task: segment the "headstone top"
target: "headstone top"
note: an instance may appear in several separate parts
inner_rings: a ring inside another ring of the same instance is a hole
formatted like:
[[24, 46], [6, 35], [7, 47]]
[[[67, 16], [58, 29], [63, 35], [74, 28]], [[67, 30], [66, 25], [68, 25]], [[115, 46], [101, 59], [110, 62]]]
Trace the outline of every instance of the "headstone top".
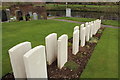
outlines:
[[85, 27], [84, 26], [84, 24], [81, 24], [81, 28]]
[[31, 46], [31, 43], [29, 42], [24, 42], [22, 43], [21, 43], [15, 46], [10, 49], [9, 48], [9, 52], [13, 52], [14, 51], [22, 46], [27, 45], [25, 44], [30, 44]]
[[85, 27], [90, 23], [86, 22], [85, 25]]
[[65, 34], [64, 34], [57, 39], [60, 40], [64, 38], [65, 37], [69, 37]]
[[24, 56], [27, 57], [29, 57], [33, 54], [31, 53], [36, 53], [34, 52], [40, 48], [43, 48], [45, 46], [41, 45], [39, 46], [38, 46], [34, 48], [27, 52]]
[[74, 28], [74, 32], [76, 30], [79, 30], [79, 26], [75, 26]]
[[45, 38], [48, 38], [54, 35], [58, 35], [56, 33], [52, 33], [50, 34]]

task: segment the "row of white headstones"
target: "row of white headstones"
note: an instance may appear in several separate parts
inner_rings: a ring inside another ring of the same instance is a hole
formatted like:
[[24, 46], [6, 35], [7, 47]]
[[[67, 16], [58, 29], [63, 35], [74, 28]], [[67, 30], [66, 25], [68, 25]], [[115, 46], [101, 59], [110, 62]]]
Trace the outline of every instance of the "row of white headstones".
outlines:
[[[45, 38], [46, 46], [41, 45], [36, 47], [32, 49], [31, 44], [31, 42], [24, 42], [19, 44], [15, 46], [9, 50], [10, 59], [14, 75], [15, 78], [47, 78], [47, 62], [49, 66], [50, 65], [57, 59], [57, 65], [60, 70], [68, 60], [68, 36], [65, 34], [59, 37], [57, 41], [57, 34], [55, 33], [51, 33], [53, 34], [50, 34]], [[73, 37], [72, 52], [75, 56], [78, 53], [79, 49], [79, 47], [82, 46], [81, 47], [85, 46], [85, 42], [88, 41], [89, 41], [90, 38], [97, 33], [98, 29], [100, 29], [101, 24], [101, 20], [97, 19], [97, 20], [89, 22], [85, 22], [87, 23], [81, 25], [80, 30], [78, 25], [74, 28]], [[79, 46], [79, 42], [81, 40], [80, 44], [81, 45]]]
[[[38, 14], [36, 13], [31, 14], [33, 13], [31, 12], [29, 12], [31, 18], [33, 15], [33, 20], [38, 20]], [[15, 15], [13, 18], [10, 18], [10, 21], [15, 21], [16, 19]]]

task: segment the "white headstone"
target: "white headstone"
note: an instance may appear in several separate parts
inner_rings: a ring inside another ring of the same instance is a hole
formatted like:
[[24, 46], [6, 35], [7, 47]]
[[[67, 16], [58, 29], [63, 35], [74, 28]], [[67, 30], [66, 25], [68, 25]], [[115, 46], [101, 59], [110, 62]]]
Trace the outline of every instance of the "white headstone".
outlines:
[[95, 28], [94, 36], [96, 34], [98, 29], [97, 20], [95, 20], [94, 23], [94, 30]]
[[59, 36], [58, 43], [58, 49], [57, 62], [58, 68], [61, 69], [67, 61], [68, 57], [68, 36], [64, 34], [64, 36], [63, 34], [60, 38]]
[[70, 8], [66, 8], [66, 17], [71, 17], [71, 9]]
[[31, 49], [31, 43], [29, 42], [24, 42], [22, 43], [21, 43], [15, 46], [9, 50], [10, 59], [13, 71], [15, 79], [16, 78], [26, 78], [25, 68], [23, 59], [23, 55]]
[[[86, 28], [88, 25], [90, 23], [86, 22], [85, 25]], [[87, 35], [87, 28], [86, 29], [86, 37]]]
[[91, 21], [90, 28], [90, 39], [93, 35], [93, 23]]
[[99, 25], [97, 24], [97, 20], [95, 20], [93, 24], [93, 35], [95, 35], [97, 33]]
[[57, 34], [55, 33], [53, 33], [49, 35], [45, 38], [46, 45], [46, 49], [47, 61], [50, 66], [56, 59], [57, 57]]
[[87, 25], [86, 28], [86, 41], [89, 41], [90, 35], [90, 25]]
[[96, 20], [97, 28], [98, 29], [101, 27], [99, 26], [100, 20], [98, 19]]
[[38, 16], [37, 13], [33, 13], [33, 20], [38, 20]]
[[79, 30], [79, 26], [75, 26], [74, 28], [74, 32], [76, 30]]
[[86, 22], [85, 25], [86, 28], [89, 23], [87, 22]]
[[101, 20], [97, 19], [97, 24], [99, 30], [101, 26]]
[[84, 24], [81, 24], [80, 31], [80, 39], [81, 41], [82, 31], [81, 32], [82, 28], [84, 28]]
[[83, 27], [81, 30], [81, 47], [85, 46], [85, 37], [86, 31], [86, 27]]
[[102, 21], [100, 19], [99, 24], [99, 28], [101, 28], [101, 23]]
[[41, 46], [38, 46], [34, 48], [29, 51], [23, 56], [25, 65], [26, 75], [27, 73], [27, 78], [42, 78], [47, 79], [47, 70], [46, 61], [45, 50], [45, 46], [39, 45]]
[[75, 56], [79, 51], [79, 30], [75, 30], [73, 33], [73, 43], [72, 48], [72, 52]]
[[29, 12], [30, 16], [31, 18], [32, 16], [32, 12]]

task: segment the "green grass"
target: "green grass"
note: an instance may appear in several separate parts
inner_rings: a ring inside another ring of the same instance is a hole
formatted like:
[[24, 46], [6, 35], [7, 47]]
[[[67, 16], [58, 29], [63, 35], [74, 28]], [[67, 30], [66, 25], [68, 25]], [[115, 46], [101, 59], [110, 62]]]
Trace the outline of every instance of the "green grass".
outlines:
[[107, 25], [115, 26], [120, 27], [120, 26], [119, 23], [120, 25], [119, 21], [115, 20], [117, 21], [111, 20], [106, 20], [102, 22], [102, 24]]
[[[55, 19], [62, 19], [75, 21], [82, 22], [89, 22], [97, 19], [91, 18], [82, 18], [70, 17], [60, 17]], [[117, 25], [120, 23], [116, 20], [105, 20], [101, 23], [105, 25], [117, 26], [115, 27], [120, 27], [120, 25]]]
[[66, 67], [72, 70], [77, 70], [79, 66], [78, 64], [73, 61], [69, 61], [65, 64], [65, 68]]
[[[8, 50], [17, 44], [25, 41], [29, 41], [32, 43], [32, 47], [34, 47], [41, 44], [44, 45], [45, 45], [45, 41], [44, 38], [49, 34], [54, 32], [58, 34], [58, 37], [63, 34], [68, 34], [69, 38], [73, 37], [72, 36], [74, 26], [78, 25], [80, 24], [75, 23], [71, 23], [59, 21], [47, 20], [39, 20], [35, 21], [31, 21], [29, 22], [23, 21], [24, 22], [19, 22], [3, 23], [3, 27], [2, 28], [3, 32], [2, 43], [2, 58], [3, 62], [2, 65], [3, 69], [3, 73], [1, 74], [5, 75], [7, 73], [12, 71], [11, 68], [8, 52]], [[117, 74], [118, 72], [118, 29], [106, 28], [100, 40], [97, 45], [91, 58], [87, 65], [85, 70], [82, 75], [81, 78], [115, 78], [119, 75]], [[71, 65], [71, 61], [67, 67], [71, 66], [69, 67], [72, 69], [76, 69], [76, 67], [73, 62], [72, 66]], [[78, 18], [74, 19], [71, 20], [76, 20], [76, 19], [81, 21], [82, 22], [88, 22], [91, 20], [87, 19], [84, 19], [83, 21]], [[115, 24], [114, 22], [113, 24]], [[71, 45], [70, 43], [69, 45]], [[80, 56], [81, 58], [81, 55]]]
[[82, 22], [89, 22], [95, 20], [94, 18], [83, 18], [71, 17], [59, 17], [55, 19], [62, 19], [75, 21]]
[[49, 20], [36, 20], [38, 21], [34, 21], [26, 22], [27, 21], [19, 22], [3, 23], [3, 28], [2, 26], [3, 33], [2, 44], [3, 42], [2, 47], [3, 51], [2, 52], [2, 58], [3, 62], [2, 65], [3, 69], [3, 73], [1, 74], [5, 75], [7, 73], [12, 71], [11, 68], [8, 52], [9, 49], [18, 44], [25, 41], [30, 41], [32, 43], [32, 47], [34, 47], [38, 45], [45, 45], [45, 37], [50, 34], [53, 33], [57, 33], [59, 38], [59, 36], [63, 35], [61, 34], [68, 34], [69, 38], [72, 37], [73, 29], [76, 25], [80, 25], [76, 23], [71, 23], [59, 21]]
[[81, 78], [118, 78], [118, 29], [106, 28], [102, 36], [95, 49], [89, 62], [88, 61], [88, 66], [87, 64], [86, 68], [82, 74]]
[[[104, 7], [111, 7], [110, 5], [80, 5], [76, 4], [72, 5], [73, 4], [68, 4], [67, 6], [70, 7], [86, 7], [84, 6], [93, 8]], [[46, 4], [47, 7], [60, 7], [58, 6], [66, 7], [66, 6], [66, 4], [57, 4], [59, 5], [55, 4], [56, 5], [52, 4]], [[111, 6], [114, 7], [119, 7], [116, 5]]]

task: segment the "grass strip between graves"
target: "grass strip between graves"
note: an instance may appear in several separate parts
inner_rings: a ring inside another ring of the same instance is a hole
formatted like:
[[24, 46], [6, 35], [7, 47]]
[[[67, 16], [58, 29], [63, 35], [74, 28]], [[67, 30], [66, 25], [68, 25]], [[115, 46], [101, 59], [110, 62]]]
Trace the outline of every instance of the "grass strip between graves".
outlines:
[[[82, 22], [89, 22], [97, 19], [91, 18], [82, 18], [70, 17], [60, 17], [55, 19], [62, 19], [75, 21]], [[117, 26], [115, 27], [120, 27], [120, 26], [118, 23], [120, 23], [116, 20], [105, 20], [101, 23], [105, 25]]]
[[106, 28], [104, 31], [102, 36], [100, 40], [95, 48], [95, 49], [89, 62], [88, 61], [88, 66], [87, 64], [86, 68], [83, 73], [82, 72], [81, 78], [118, 78], [118, 29]]

